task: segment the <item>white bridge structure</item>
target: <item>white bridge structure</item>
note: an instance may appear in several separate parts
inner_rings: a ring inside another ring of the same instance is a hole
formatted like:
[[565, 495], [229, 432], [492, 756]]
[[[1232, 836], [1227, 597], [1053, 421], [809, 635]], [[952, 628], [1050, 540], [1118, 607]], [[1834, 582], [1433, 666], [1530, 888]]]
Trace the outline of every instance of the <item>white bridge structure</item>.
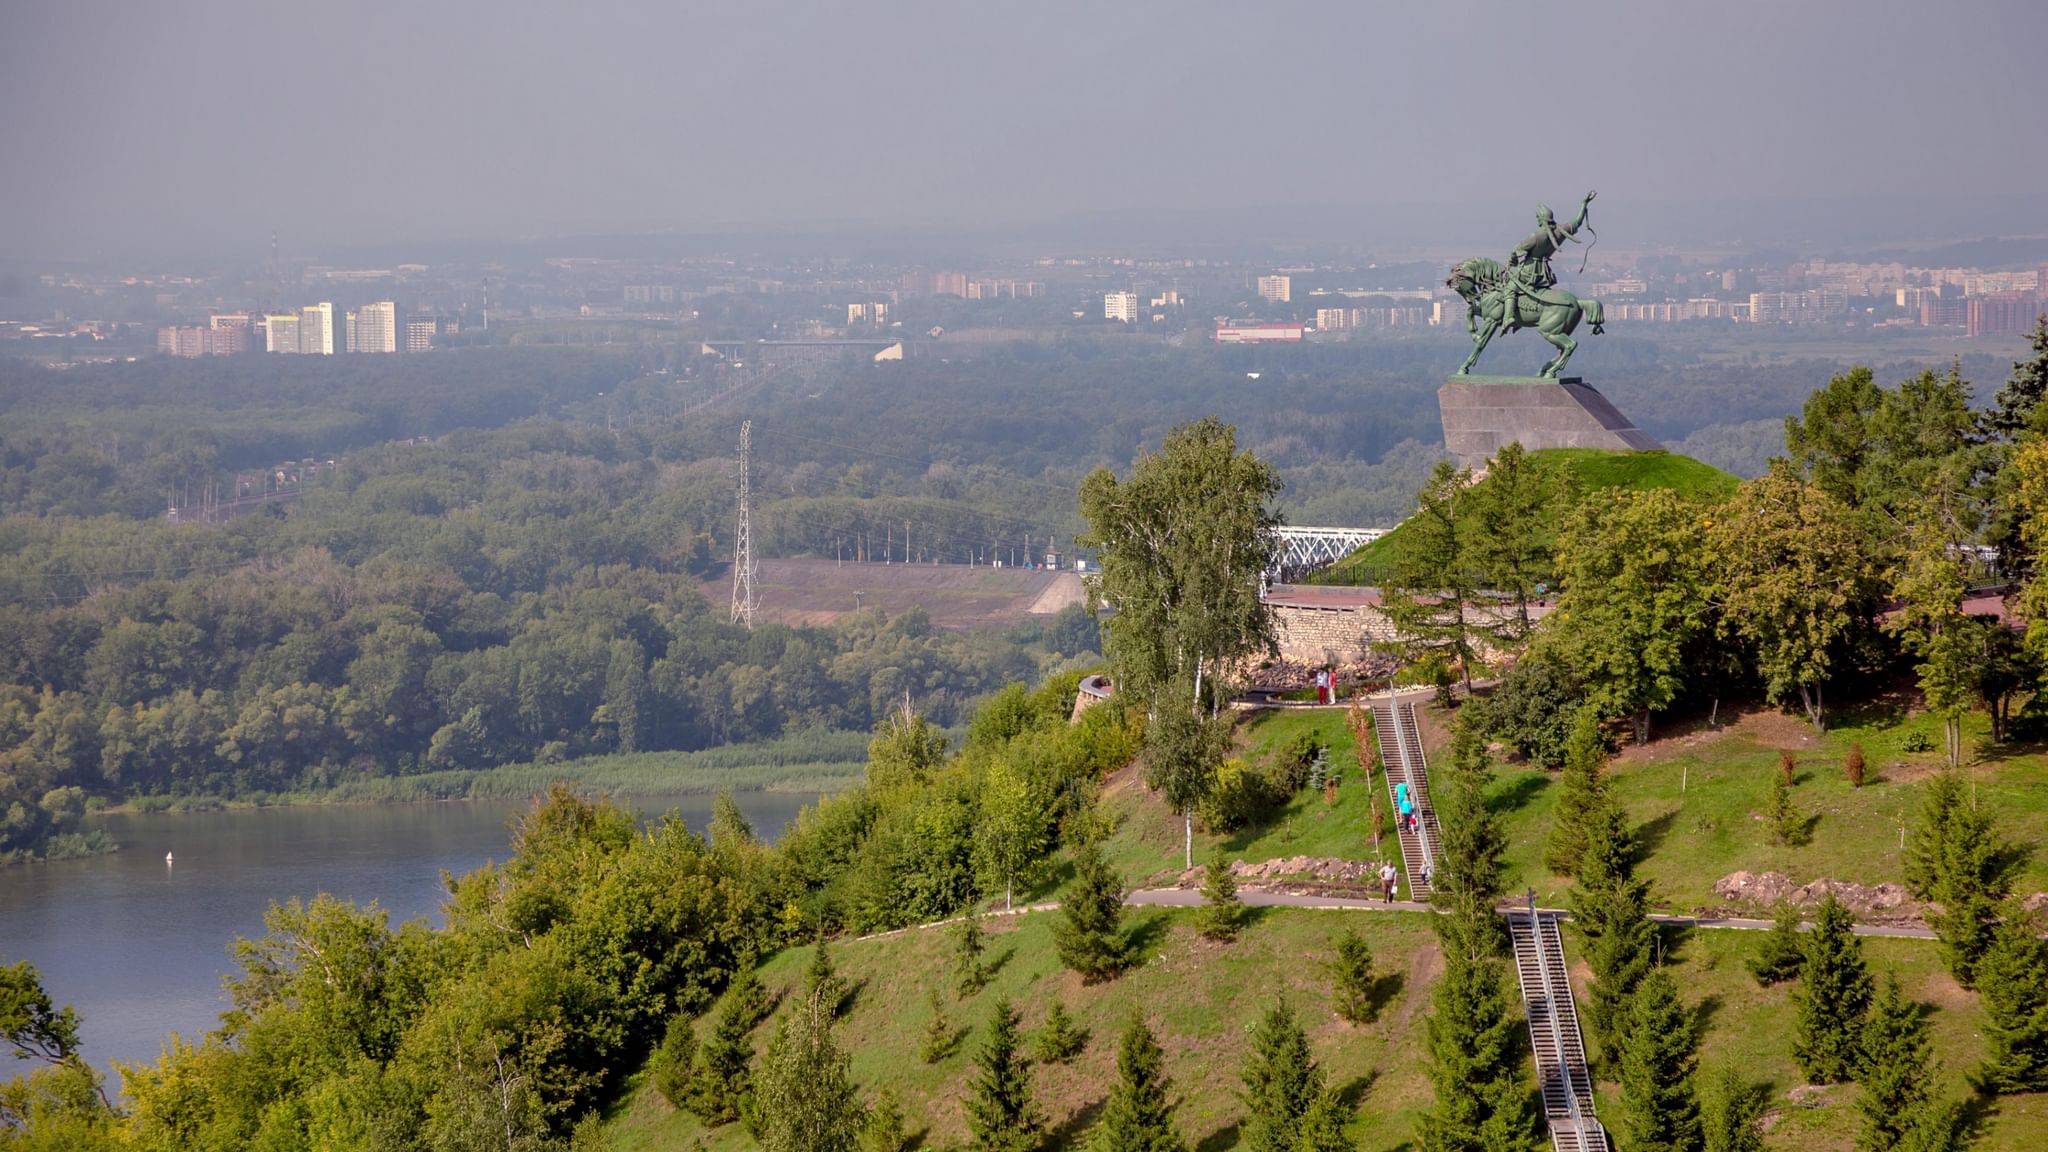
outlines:
[[1276, 550], [1265, 572], [1269, 581], [1286, 581], [1337, 562], [1359, 547], [1387, 535], [1393, 529], [1299, 526], [1282, 526], [1275, 531]]

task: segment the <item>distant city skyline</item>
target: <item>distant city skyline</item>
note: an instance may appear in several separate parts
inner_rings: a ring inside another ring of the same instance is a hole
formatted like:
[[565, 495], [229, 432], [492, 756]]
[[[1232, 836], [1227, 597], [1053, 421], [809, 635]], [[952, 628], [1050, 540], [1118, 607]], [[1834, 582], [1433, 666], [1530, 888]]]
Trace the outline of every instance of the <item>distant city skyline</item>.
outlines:
[[[299, 254], [362, 246], [654, 233], [894, 228], [923, 235], [976, 230], [1150, 228], [1244, 212], [1283, 230], [1300, 207], [1339, 245], [1466, 227], [1475, 241], [1526, 228], [1534, 203], [1601, 189], [1595, 227], [1664, 205], [1667, 227], [1761, 243], [1756, 203], [1787, 205], [1771, 237], [1842, 221], [1827, 205], [1854, 198], [1897, 238], [1983, 234], [2039, 221], [2048, 157], [2018, 130], [2040, 98], [2034, 53], [2048, 38], [2048, 8], [2021, 0], [1946, 5], [1838, 0], [1702, 8], [1605, 4], [1554, 6], [907, 6], [597, 4], [575, 7], [454, 0], [421, 8], [365, 0], [343, 21], [320, 9], [217, 3], [22, 6], [0, 44], [2, 259], [259, 254], [274, 227]], [[286, 107], [299, 124], [331, 124], [275, 149], [255, 125]], [[1997, 214], [1943, 209], [1940, 196], [2006, 206]], [[1482, 218], [1480, 204], [1514, 204], [1516, 220]], [[248, 111], [246, 131], [229, 130], [228, 108]], [[1732, 206], [1694, 220], [1685, 204]]]

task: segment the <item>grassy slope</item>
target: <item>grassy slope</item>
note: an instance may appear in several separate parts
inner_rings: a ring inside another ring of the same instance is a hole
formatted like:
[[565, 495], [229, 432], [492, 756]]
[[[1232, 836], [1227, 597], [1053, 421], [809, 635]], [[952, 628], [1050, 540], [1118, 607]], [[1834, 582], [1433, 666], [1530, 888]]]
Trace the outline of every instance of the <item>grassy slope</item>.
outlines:
[[[1580, 492], [1617, 487], [1633, 489], [1668, 489], [1709, 498], [1726, 498], [1740, 483], [1739, 478], [1691, 458], [1666, 452], [1625, 452], [1594, 449], [1548, 449], [1529, 453], [1532, 460], [1562, 470]], [[1360, 548], [1334, 566], [1312, 575], [1309, 583], [1343, 585], [1375, 583], [1396, 558], [1403, 534], [1400, 529]]]
[[[838, 1035], [853, 1051], [853, 1077], [869, 1092], [894, 1090], [927, 1149], [958, 1146], [967, 1136], [961, 1102], [969, 1087], [973, 1055], [994, 999], [1009, 996], [1022, 1012], [1028, 1036], [1057, 996], [1091, 1033], [1087, 1051], [1072, 1065], [1037, 1069], [1034, 1088], [1056, 1134], [1050, 1148], [1074, 1148], [1114, 1078], [1114, 1034], [1136, 1008], [1159, 1034], [1180, 1104], [1177, 1120], [1191, 1147], [1217, 1152], [1236, 1147], [1239, 1106], [1232, 1095], [1246, 1049], [1245, 1029], [1279, 995], [1303, 1014], [1317, 1058], [1358, 1107], [1349, 1134], [1371, 1152], [1412, 1148], [1417, 1117], [1431, 1099], [1423, 1065], [1423, 1018], [1441, 959], [1422, 915], [1267, 909], [1234, 946], [1207, 944], [1193, 933], [1189, 911], [1134, 910], [1127, 921], [1142, 944], [1143, 963], [1118, 981], [1087, 987], [1059, 967], [1051, 946], [1051, 913], [989, 921], [989, 956], [1002, 962], [990, 987], [964, 1003], [953, 997], [949, 935], [925, 930], [835, 946], [835, 963], [860, 992]], [[1705, 1019], [1704, 1064], [1732, 1064], [1771, 1086], [1778, 1117], [1767, 1146], [1809, 1152], [1848, 1152], [1856, 1125], [1854, 1086], [1830, 1088], [1814, 1107], [1787, 1106], [1784, 1093], [1803, 1082], [1791, 1057], [1789, 987], [1758, 989], [1742, 965], [1762, 938], [1759, 933], [1703, 932], [1675, 940], [1670, 956], [1681, 986]], [[1980, 1009], [1942, 970], [1931, 944], [1872, 939], [1864, 944], [1873, 972], [1897, 972], [1910, 994], [1930, 1004], [1942, 1091], [1957, 1095], [1980, 1050]], [[736, 1124], [708, 1132], [638, 1082], [607, 1123], [605, 1147], [623, 1152], [695, 1147], [736, 1152], [756, 1146]], [[1357, 1028], [1335, 1019], [1317, 963], [1346, 926], [1368, 938], [1383, 978], [1380, 1017]], [[2048, 1123], [2048, 1095], [2003, 1100], [1976, 1147], [1987, 1152], [2018, 1152]], [[952, 1054], [931, 1066], [917, 1058], [932, 987], [940, 988], [960, 1040]], [[798, 987], [809, 949], [780, 954], [762, 972], [772, 991]], [[1616, 1087], [1601, 1085], [1601, 1114], [1611, 1126], [1622, 1120]], [[763, 1047], [773, 1024], [756, 1033]]]
[[[1254, 862], [1296, 856], [1372, 859], [1371, 842], [1364, 832], [1369, 805], [1355, 741], [1342, 710], [1319, 709], [1256, 712], [1239, 727], [1237, 754], [1254, 764], [1277, 753], [1303, 732], [1313, 732], [1331, 748], [1329, 762], [1342, 773], [1336, 805], [1327, 804], [1321, 794], [1298, 793], [1265, 824], [1217, 836], [1196, 829], [1195, 858], [1198, 866], [1220, 850], [1229, 858]], [[1105, 804], [1121, 824], [1106, 846], [1111, 860], [1133, 883], [1170, 885], [1180, 873], [1184, 855], [1182, 821], [1144, 790], [1134, 771], [1126, 770], [1105, 791]], [[1399, 865], [1399, 856], [1389, 832], [1384, 851]]]
[[[1711, 886], [1721, 877], [1736, 870], [1783, 872], [1801, 883], [1824, 877], [1866, 884], [1902, 882], [1900, 829], [1909, 826], [1924, 779], [1939, 768], [1939, 754], [1901, 752], [1901, 740], [1914, 731], [1939, 741], [1938, 722], [1922, 714], [1901, 722], [1891, 717], [1843, 717], [1819, 737], [1801, 721], [1774, 713], [1748, 714], [1711, 732], [1702, 725], [1641, 749], [1625, 749], [1609, 769], [1611, 785], [1632, 816], [1651, 853], [1641, 869], [1653, 881], [1655, 898], [1669, 911], [1685, 912], [1718, 905]], [[1533, 886], [1545, 902], [1561, 902], [1570, 882], [1552, 874], [1540, 863], [1557, 796], [1548, 773], [1509, 766], [1498, 775], [1493, 798], [1506, 817], [1512, 886]], [[2048, 753], [2036, 746], [1994, 749], [1972, 768], [1980, 803], [1993, 808], [2003, 835], [2022, 844], [2048, 843]], [[1808, 843], [1795, 847], [1775, 845], [1761, 817], [1782, 748], [1792, 749], [1798, 759], [1793, 800], [1812, 820]], [[2048, 889], [2048, 857], [2036, 851], [2017, 878], [2020, 894]], [[1866, 784], [1854, 790], [1842, 776], [1843, 755], [1854, 741], [1867, 755]], [[1981, 741], [1987, 735], [1981, 715], [1966, 717], [1966, 740]], [[1425, 722], [1434, 741], [1444, 740], [1440, 716]]]
[[[1350, 1132], [1365, 1150], [1412, 1149], [1417, 1117], [1429, 1102], [1421, 1023], [1440, 958], [1423, 916], [1266, 909], [1236, 946], [1203, 943], [1191, 930], [1191, 912], [1134, 908], [1126, 920], [1141, 947], [1141, 965], [1117, 981], [1091, 988], [1059, 968], [1051, 946], [1051, 914], [989, 919], [990, 957], [1001, 962], [991, 987], [965, 1003], [952, 997], [950, 936], [924, 929], [834, 946], [839, 969], [861, 990], [840, 1032], [864, 1088], [895, 1090], [926, 1148], [952, 1147], [966, 1138], [962, 1107], [980, 1031], [995, 997], [1012, 997], [1033, 1029], [1053, 997], [1061, 998], [1092, 1033], [1088, 1051], [1073, 1065], [1038, 1070], [1036, 1088], [1057, 1133], [1052, 1148], [1074, 1148], [1113, 1076], [1115, 1031], [1133, 1009], [1143, 1010], [1162, 1040], [1181, 1106], [1179, 1123], [1192, 1148], [1218, 1152], [1237, 1146], [1237, 1079], [1249, 1026], [1278, 993], [1304, 1014], [1318, 1058], [1359, 1107]], [[1667, 904], [1704, 903], [1712, 879], [1736, 867], [1775, 867], [1801, 878], [1897, 879], [1896, 819], [1932, 758], [1898, 752], [1899, 736], [1927, 721], [1847, 720], [1826, 737], [1802, 746], [1799, 802], [1821, 815], [1810, 846], [1766, 849], [1760, 825], [1746, 817], [1777, 761], [1776, 747], [1804, 737], [1804, 726], [1779, 716], [1752, 716], [1719, 733], [1687, 734], [1619, 760], [1611, 779], [1656, 847], [1646, 868]], [[1777, 1109], [1767, 1146], [1804, 1152], [1846, 1152], [1854, 1145], [1856, 1088], [1837, 1085], [1806, 1105], [1788, 1105], [1784, 1094], [1802, 1082], [1791, 1056], [1789, 987], [1758, 989], [1743, 968], [1761, 933], [1672, 931], [1666, 941], [1681, 986], [1704, 1020], [1704, 1065], [1730, 1064], [1771, 1085]], [[1299, 795], [1267, 825], [1225, 837], [1198, 836], [1198, 850], [1257, 860], [1293, 855], [1366, 855], [1370, 850], [1357, 831], [1366, 810], [1351, 737], [1340, 711], [1256, 714], [1240, 729], [1240, 753], [1256, 760], [1310, 728], [1329, 740], [1347, 775], [1336, 807]], [[1872, 939], [1864, 944], [1873, 972], [1897, 972], [1911, 996], [1929, 1004], [1943, 1091], [1958, 1094], [1981, 1051], [1981, 1008], [1947, 976], [1930, 942]], [[1167, 881], [1180, 870], [1180, 822], [1132, 781], [1120, 780], [1107, 801], [1124, 819], [1110, 847], [1128, 882]], [[708, 1133], [638, 1082], [607, 1122], [605, 1147], [622, 1150], [691, 1147], [736, 1151], [755, 1146], [735, 1125]], [[1539, 866], [1553, 795], [1540, 772], [1503, 771], [1495, 795], [1509, 820], [1511, 885], [1534, 884], [1546, 898], [1561, 899], [1565, 884]], [[1319, 961], [1345, 926], [1367, 936], [1385, 981], [1380, 1019], [1356, 1029], [1333, 1018]], [[2048, 813], [2025, 810], [2048, 793], [2045, 759], [2030, 753], [1980, 772], [1980, 796], [2010, 814], [2008, 833], [2037, 840], [2048, 833]], [[1978, 1149], [2018, 1152], [2048, 1121], [2048, 1094], [2004, 1099], [1986, 1117]], [[929, 1067], [917, 1059], [932, 987], [941, 989], [961, 1042], [947, 1058]], [[1875, 781], [1854, 792], [1839, 780], [1839, 752], [1853, 739], [1863, 743]], [[803, 949], [778, 955], [763, 970], [771, 990], [794, 988], [810, 955]], [[1616, 1086], [1601, 1083], [1601, 1112], [1612, 1126], [1621, 1122]], [[1577, 940], [1567, 939], [1582, 994], [1586, 975]], [[2040, 886], [2044, 865], [2036, 861], [2022, 887]], [[1442, 735], [1440, 716], [1424, 721], [1433, 744]], [[1060, 877], [1056, 872], [1039, 886], [1044, 897]]]
[[[1051, 999], [1060, 998], [1090, 1034], [1086, 1050], [1073, 1064], [1037, 1069], [1034, 1087], [1061, 1149], [1075, 1147], [1114, 1079], [1115, 1035], [1134, 1010], [1144, 1012], [1161, 1041], [1181, 1107], [1177, 1117], [1190, 1144], [1216, 1150], [1235, 1146], [1239, 1108], [1232, 1094], [1247, 1045], [1245, 1028], [1280, 995], [1303, 1014], [1315, 1051], [1335, 1083], [1364, 1098], [1365, 1112], [1351, 1130], [1371, 1147], [1392, 1146], [1412, 1136], [1415, 1115], [1428, 1099], [1427, 1083], [1414, 1059], [1425, 990], [1439, 964], [1433, 937], [1421, 915], [1267, 910], [1233, 946], [1204, 942], [1192, 930], [1189, 911], [1134, 910], [1126, 921], [1141, 944], [1142, 964], [1116, 981], [1089, 987], [1059, 967], [1051, 942], [1052, 914], [989, 920], [989, 958], [1001, 963], [990, 986], [966, 1002], [954, 997], [950, 935], [926, 930], [835, 946], [835, 962], [860, 992], [838, 1035], [853, 1051], [853, 1075], [867, 1090], [894, 1089], [925, 1148], [957, 1147], [968, 1138], [961, 1102], [969, 1090], [973, 1057], [993, 1002], [1007, 996], [1020, 1008], [1027, 1035], [1041, 1023]], [[640, 1084], [608, 1124], [606, 1148], [625, 1150], [688, 1147], [747, 1149], [755, 1146], [735, 1125], [709, 1133]], [[1333, 1016], [1326, 983], [1311, 960], [1329, 954], [1333, 937], [1348, 925], [1368, 938], [1380, 969], [1397, 975], [1384, 981], [1380, 1020], [1354, 1028]], [[940, 988], [960, 1038], [952, 1053], [935, 1065], [924, 1065], [918, 1055], [931, 987]], [[809, 948], [779, 955], [762, 973], [772, 991], [799, 985]], [[772, 1023], [756, 1036], [764, 1048]]]

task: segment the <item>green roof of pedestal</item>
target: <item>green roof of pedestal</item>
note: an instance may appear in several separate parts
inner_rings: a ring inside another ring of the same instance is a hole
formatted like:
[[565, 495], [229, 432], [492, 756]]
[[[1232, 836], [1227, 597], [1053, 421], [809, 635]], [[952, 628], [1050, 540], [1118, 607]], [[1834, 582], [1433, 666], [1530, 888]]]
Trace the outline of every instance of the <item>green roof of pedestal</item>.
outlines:
[[[1616, 488], [1638, 490], [1667, 489], [1708, 500], [1720, 500], [1732, 495], [1741, 482], [1738, 477], [1691, 458], [1666, 451], [1629, 452], [1598, 449], [1546, 449], [1529, 453], [1529, 459], [1563, 470], [1579, 493]], [[1402, 530], [1398, 529], [1358, 549], [1337, 564], [1308, 576], [1306, 583], [1377, 586], [1401, 544]], [[1553, 527], [1560, 509], [1546, 510], [1546, 529]]]

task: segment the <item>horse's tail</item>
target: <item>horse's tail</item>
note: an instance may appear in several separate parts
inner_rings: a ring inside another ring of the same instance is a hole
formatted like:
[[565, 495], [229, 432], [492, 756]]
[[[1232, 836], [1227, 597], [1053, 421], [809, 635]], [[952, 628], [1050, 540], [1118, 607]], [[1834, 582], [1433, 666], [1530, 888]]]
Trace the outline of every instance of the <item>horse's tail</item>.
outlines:
[[1587, 298], [1580, 301], [1583, 313], [1590, 326], [1591, 334], [1604, 334], [1604, 310], [1600, 300]]

